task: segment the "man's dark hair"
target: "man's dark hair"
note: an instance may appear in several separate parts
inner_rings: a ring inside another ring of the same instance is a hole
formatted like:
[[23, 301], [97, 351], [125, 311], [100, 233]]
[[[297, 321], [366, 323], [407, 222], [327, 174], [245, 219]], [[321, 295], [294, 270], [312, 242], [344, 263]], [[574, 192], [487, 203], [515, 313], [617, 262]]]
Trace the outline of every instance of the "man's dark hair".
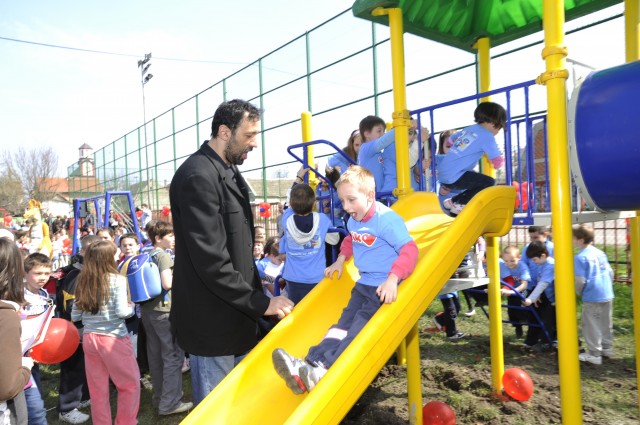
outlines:
[[548, 258], [549, 252], [544, 242], [540, 241], [535, 241], [530, 243], [526, 251], [526, 255], [528, 258], [541, 257], [544, 253]]
[[481, 102], [477, 107], [474, 112], [474, 116], [475, 122], [479, 124], [484, 123], [490, 123], [495, 125], [499, 129], [505, 127], [506, 123], [506, 112], [504, 108], [500, 105], [496, 103], [490, 102]]
[[312, 212], [316, 200], [314, 191], [309, 185], [303, 183], [295, 185], [291, 190], [290, 195], [290, 206], [297, 215], [306, 215]]
[[212, 131], [211, 136], [215, 138], [218, 134], [219, 127], [223, 125], [227, 126], [232, 132], [233, 135], [241, 124], [246, 112], [248, 121], [255, 121], [261, 118], [262, 111], [261, 109], [246, 101], [237, 99], [221, 103], [214, 114], [212, 122]]
[[[383, 119], [377, 116], [369, 115], [362, 119], [359, 124], [359, 130], [365, 143], [364, 137], [365, 139], [364, 133], [372, 131], [375, 126], [381, 125], [386, 129], [386, 125]], [[343, 172], [347, 170], [342, 170]]]

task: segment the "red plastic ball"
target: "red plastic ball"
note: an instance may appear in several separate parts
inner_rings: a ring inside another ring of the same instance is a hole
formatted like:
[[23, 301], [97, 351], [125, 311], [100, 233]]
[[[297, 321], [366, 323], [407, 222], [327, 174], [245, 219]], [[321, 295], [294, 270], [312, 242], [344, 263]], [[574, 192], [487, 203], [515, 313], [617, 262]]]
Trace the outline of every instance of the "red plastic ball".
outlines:
[[50, 323], [43, 342], [33, 347], [30, 352], [31, 357], [37, 362], [45, 364], [54, 364], [59, 363], [69, 358], [77, 349], [80, 340], [77, 328], [69, 321], [58, 318], [53, 318]]
[[505, 391], [509, 396], [518, 401], [526, 401], [530, 399], [534, 392], [534, 387], [533, 382], [529, 375], [524, 370], [517, 368], [510, 368], [505, 371], [502, 379], [502, 383]]
[[423, 425], [456, 425], [456, 418], [454, 410], [446, 403], [438, 401], [432, 401], [423, 406]]

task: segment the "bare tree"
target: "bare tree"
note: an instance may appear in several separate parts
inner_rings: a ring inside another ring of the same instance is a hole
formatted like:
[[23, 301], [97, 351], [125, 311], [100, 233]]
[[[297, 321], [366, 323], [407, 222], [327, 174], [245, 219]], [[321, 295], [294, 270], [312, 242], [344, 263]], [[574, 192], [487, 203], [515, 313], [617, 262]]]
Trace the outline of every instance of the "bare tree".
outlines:
[[5, 208], [10, 213], [14, 215], [21, 215], [24, 211], [26, 204], [22, 186], [19, 180], [13, 179], [5, 175], [0, 175], [0, 207]]
[[23, 147], [19, 147], [15, 152], [6, 151], [4, 152], [0, 163], [4, 171], [3, 175], [12, 180], [19, 181], [23, 191], [23, 195], [30, 199], [36, 199], [41, 202], [47, 201], [53, 198], [58, 185], [54, 178], [58, 167], [58, 155], [52, 147], [41, 146], [32, 148], [28, 150]]

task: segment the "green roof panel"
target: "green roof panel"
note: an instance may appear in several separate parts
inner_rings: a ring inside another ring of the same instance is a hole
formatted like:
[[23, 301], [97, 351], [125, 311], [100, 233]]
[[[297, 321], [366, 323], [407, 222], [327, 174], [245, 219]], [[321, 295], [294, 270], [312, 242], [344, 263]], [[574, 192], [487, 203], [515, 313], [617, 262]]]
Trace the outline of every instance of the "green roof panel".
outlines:
[[[397, 7], [402, 9], [404, 20], [404, 31], [425, 38], [439, 42], [471, 52], [475, 52], [473, 46], [476, 40], [482, 37], [490, 37], [492, 46], [496, 46], [542, 30], [542, 0], [356, 0], [352, 7], [353, 15], [388, 26], [388, 16], [372, 16], [371, 12], [378, 7]], [[565, 0], [565, 20], [571, 20], [622, 2], [622, 0]]]

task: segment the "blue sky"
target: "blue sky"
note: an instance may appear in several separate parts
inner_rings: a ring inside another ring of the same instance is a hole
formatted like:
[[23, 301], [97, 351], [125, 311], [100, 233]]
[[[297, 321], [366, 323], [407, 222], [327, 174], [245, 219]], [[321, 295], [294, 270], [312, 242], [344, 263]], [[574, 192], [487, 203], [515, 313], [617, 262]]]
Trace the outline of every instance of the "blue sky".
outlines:
[[60, 151], [61, 171], [77, 158], [79, 146], [86, 142], [96, 150], [142, 124], [142, 97], [138, 61], [145, 53], [152, 52], [154, 58], [170, 58], [206, 61], [211, 63], [184, 62], [153, 59], [150, 71], [155, 77], [146, 86], [146, 115], [148, 119], [163, 112], [279, 46], [350, 7], [352, 3], [344, 1], [305, 1], [281, 0], [232, 2], [188, 0], [178, 2], [161, 0], [92, 2], [35, 0], [33, 1], [0, 1], [0, 37], [133, 55], [132, 57], [89, 53], [0, 40], [0, 150], [18, 146], [53, 145]]
[[[86, 142], [97, 150], [142, 124], [142, 98], [138, 60], [151, 51], [154, 57], [150, 71], [155, 76], [145, 88], [147, 120], [160, 114], [287, 42], [350, 7], [353, 1], [306, 1], [282, 0], [229, 2], [189, 0], [178, 2], [141, 0], [137, 1], [85, 2], [65, 0], [55, 1], [0, 1], [0, 37], [123, 54], [120, 55], [99, 54], [0, 40], [0, 150], [41, 145], [55, 146], [60, 154], [60, 175], [66, 175], [66, 167], [77, 160], [79, 146]], [[621, 19], [585, 32], [580, 38], [569, 36], [566, 41], [572, 58], [600, 68], [616, 65], [625, 61]], [[507, 62], [498, 62], [492, 68], [492, 88], [535, 78], [544, 68], [538, 46]], [[408, 80], [417, 73], [434, 74], [434, 67], [446, 69], [472, 57], [444, 51], [436, 45], [433, 51], [414, 49], [407, 58]], [[410, 108], [426, 106], [423, 95], [409, 93]], [[592, 22], [593, 16], [567, 25], [567, 29]], [[603, 13], [607, 15], [622, 12], [622, 6], [617, 6]], [[389, 119], [392, 105], [385, 105], [383, 118]], [[338, 129], [341, 134], [349, 134], [352, 124]], [[510, 45], [493, 49], [493, 54], [514, 47]], [[404, 37], [409, 50], [414, 43], [411, 37]], [[192, 61], [173, 61], [160, 58], [186, 59]], [[530, 36], [529, 41], [542, 38], [538, 35]], [[382, 70], [383, 78], [389, 75], [388, 70]], [[451, 81], [451, 91], [457, 82]]]

